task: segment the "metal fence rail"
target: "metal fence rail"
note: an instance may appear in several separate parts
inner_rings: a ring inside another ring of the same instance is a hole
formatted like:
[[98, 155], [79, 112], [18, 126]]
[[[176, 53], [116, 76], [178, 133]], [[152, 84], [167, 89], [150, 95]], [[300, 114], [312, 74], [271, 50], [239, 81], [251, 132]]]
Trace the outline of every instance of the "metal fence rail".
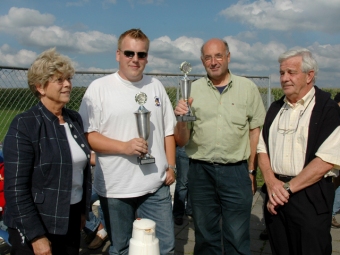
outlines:
[[[2, 142], [10, 123], [15, 115], [28, 109], [37, 103], [37, 100], [27, 86], [27, 68], [7, 67], [0, 66], [0, 142]], [[66, 107], [76, 110], [78, 110], [84, 93], [88, 85], [94, 80], [98, 78], [110, 74], [106, 72], [76, 72], [72, 80], [73, 88], [70, 102]], [[176, 94], [178, 90], [180, 81], [184, 74], [147, 73], [144, 74], [155, 77], [161, 81], [167, 91], [174, 107], [176, 104]], [[265, 107], [268, 107], [273, 100], [272, 97], [270, 87], [270, 79], [266, 76], [248, 76], [259, 88]], [[193, 80], [198, 79], [204, 75], [200, 75], [190, 74], [189, 77]]]

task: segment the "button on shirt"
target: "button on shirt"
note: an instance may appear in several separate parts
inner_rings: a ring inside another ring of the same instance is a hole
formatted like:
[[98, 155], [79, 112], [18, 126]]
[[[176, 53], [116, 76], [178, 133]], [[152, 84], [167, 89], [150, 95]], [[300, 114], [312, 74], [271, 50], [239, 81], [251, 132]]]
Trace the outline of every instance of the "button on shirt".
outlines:
[[[301, 172], [304, 166], [307, 147], [308, 133], [311, 114], [315, 104], [315, 90], [314, 86], [304, 97], [294, 104], [289, 103], [285, 97], [284, 103], [281, 109], [275, 118], [269, 130], [269, 134], [270, 162], [274, 173], [291, 176], [296, 176]], [[339, 168], [340, 160], [340, 155], [338, 147], [340, 143], [340, 129], [338, 126], [333, 132], [323, 143], [319, 148], [316, 155], [325, 161], [335, 165], [334, 168]], [[257, 150], [258, 153], [267, 153], [267, 149], [261, 133]], [[331, 170], [326, 176], [335, 175]]]

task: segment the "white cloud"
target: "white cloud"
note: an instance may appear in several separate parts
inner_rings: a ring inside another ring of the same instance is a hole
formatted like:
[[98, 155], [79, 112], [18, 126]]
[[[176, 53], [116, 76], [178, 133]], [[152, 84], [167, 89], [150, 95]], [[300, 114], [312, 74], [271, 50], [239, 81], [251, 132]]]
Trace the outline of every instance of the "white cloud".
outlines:
[[52, 24], [55, 20], [54, 16], [50, 14], [41, 14], [39, 11], [31, 9], [13, 7], [9, 10], [8, 15], [2, 16], [0, 16], [0, 31], [8, 32], [12, 32], [15, 33], [15, 29], [20, 28], [24, 28], [28, 27], [44, 25], [47, 26]]
[[228, 42], [231, 55], [230, 67], [232, 72], [240, 74], [264, 75], [268, 75], [273, 68], [274, 67], [278, 68], [277, 57], [278, 59], [279, 54], [284, 52], [286, 48], [283, 44], [273, 41], [265, 44], [261, 43], [257, 43], [251, 44], [240, 40], [235, 37], [230, 36], [223, 38]]
[[[73, 33], [58, 26], [53, 25], [54, 19], [53, 15], [47, 14], [40, 14], [38, 11], [30, 9], [12, 7], [7, 15], [0, 17], [0, 31], [8, 33], [18, 38], [23, 45], [29, 46], [33, 46], [41, 48], [56, 47], [74, 51], [83, 54], [90, 54], [104, 52], [112, 52], [114, 46], [117, 42], [116, 36], [96, 31], [78, 32]], [[52, 26], [45, 26], [50, 24]]]
[[179, 69], [180, 64], [184, 61], [188, 61], [193, 67], [192, 73], [196, 74], [202, 72], [203, 68], [200, 61], [200, 48], [203, 43], [203, 40], [199, 38], [191, 38], [183, 36], [176, 39], [172, 41], [168, 36], [165, 36], [157, 38], [150, 43], [150, 51], [148, 69], [151, 72], [161, 72], [170, 73], [172, 72], [177, 73], [181, 73]]
[[113, 45], [115, 45], [117, 41], [116, 37], [112, 35], [104, 34], [100, 32], [96, 31], [82, 32], [78, 32], [72, 33], [61, 28], [56, 26], [52, 26], [47, 28], [43, 27], [34, 28], [31, 32], [21, 36], [23, 41], [27, 44], [34, 45], [42, 47], [50, 47], [55, 46], [64, 48], [68, 50], [73, 50], [80, 53], [84, 54], [104, 52], [113, 52]]
[[34, 61], [37, 56], [35, 52], [27, 50], [21, 50], [17, 52], [14, 52], [8, 45], [4, 45], [0, 47], [0, 65], [4, 66], [21, 67], [29, 67], [32, 62]]
[[335, 33], [340, 31], [340, 22], [333, 22], [338, 20], [340, 9], [339, 0], [312, 0], [257, 0], [250, 3], [247, 1], [239, 1], [219, 13], [227, 18], [261, 29], [266, 29], [282, 31], [296, 30], [309, 31], [318, 31], [322, 32]]

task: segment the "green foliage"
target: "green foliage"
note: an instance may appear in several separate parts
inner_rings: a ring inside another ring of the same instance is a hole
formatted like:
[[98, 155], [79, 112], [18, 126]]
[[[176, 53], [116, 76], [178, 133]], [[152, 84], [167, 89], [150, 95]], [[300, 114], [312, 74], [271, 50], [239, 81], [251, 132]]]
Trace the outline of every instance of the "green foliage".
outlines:
[[165, 88], [170, 100], [172, 104], [173, 108], [175, 108], [177, 101], [176, 95], [177, 91], [177, 88], [175, 87], [167, 87]]
[[275, 97], [274, 98], [275, 101], [281, 98], [284, 94], [281, 88], [272, 88], [271, 90], [271, 94]]
[[71, 96], [70, 100], [66, 107], [73, 110], [78, 111], [84, 94], [86, 91], [87, 87], [73, 87], [72, 89]]
[[330, 93], [331, 94], [331, 98], [334, 99], [335, 95], [338, 93], [340, 93], [340, 89], [329, 89], [325, 88], [327, 89], [322, 89], [322, 90]]
[[3, 110], [17, 110], [28, 109], [34, 105], [38, 102], [38, 99], [34, 97], [34, 96], [31, 91], [27, 88], [1, 88], [0, 91], [0, 109]]

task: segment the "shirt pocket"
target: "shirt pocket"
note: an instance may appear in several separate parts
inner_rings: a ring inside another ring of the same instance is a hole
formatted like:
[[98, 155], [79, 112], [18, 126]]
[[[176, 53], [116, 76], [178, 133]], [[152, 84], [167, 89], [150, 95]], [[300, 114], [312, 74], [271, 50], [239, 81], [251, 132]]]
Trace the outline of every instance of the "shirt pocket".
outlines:
[[232, 104], [231, 110], [230, 113], [231, 117], [231, 121], [235, 127], [236, 126], [239, 130], [244, 130], [247, 126], [248, 119], [247, 116], [246, 109], [246, 105], [240, 104]]

